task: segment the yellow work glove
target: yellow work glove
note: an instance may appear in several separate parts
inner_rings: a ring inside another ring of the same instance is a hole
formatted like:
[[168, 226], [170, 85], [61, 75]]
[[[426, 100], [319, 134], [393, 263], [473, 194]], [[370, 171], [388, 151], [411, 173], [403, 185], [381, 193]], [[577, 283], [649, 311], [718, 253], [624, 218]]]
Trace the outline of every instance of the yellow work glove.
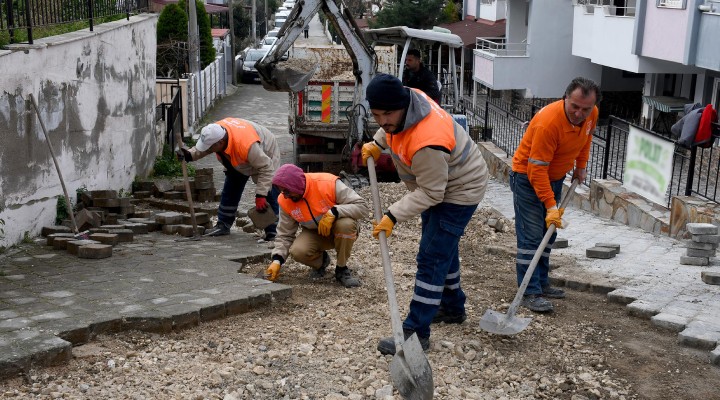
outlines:
[[265, 279], [274, 282], [277, 280], [280, 274], [280, 270], [281, 266], [280, 262], [276, 260], [274, 260], [265, 271]]
[[381, 150], [379, 146], [373, 142], [368, 142], [363, 145], [361, 149], [362, 163], [365, 166], [367, 166], [367, 159], [371, 157], [376, 161], [377, 161], [381, 154]]
[[553, 224], [559, 229], [563, 228], [562, 221], [562, 216], [564, 212], [564, 208], [557, 209], [557, 207], [553, 207], [549, 209], [548, 208], [545, 220], [547, 229]]
[[336, 218], [332, 211], [328, 210], [323, 216], [318, 224], [318, 233], [322, 236], [326, 237], [330, 235], [331, 229], [334, 222]]
[[382, 230], [386, 233], [386, 237], [390, 237], [395, 223], [386, 215], [384, 215], [379, 223], [373, 220], [373, 236], [377, 239], [379, 239], [379, 234]]

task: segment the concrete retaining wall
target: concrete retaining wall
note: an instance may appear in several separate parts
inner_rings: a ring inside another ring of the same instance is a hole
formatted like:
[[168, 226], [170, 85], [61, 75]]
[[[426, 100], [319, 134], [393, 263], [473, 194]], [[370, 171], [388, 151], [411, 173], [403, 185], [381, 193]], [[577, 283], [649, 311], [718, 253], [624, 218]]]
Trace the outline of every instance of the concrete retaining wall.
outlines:
[[29, 100], [29, 93], [35, 97], [71, 198], [78, 188], [97, 189], [129, 189], [136, 175], [144, 176], [150, 172], [161, 145], [154, 128], [156, 44], [156, 15], [147, 14], [96, 26], [93, 33], [85, 30], [37, 40], [34, 45], [10, 45], [10, 51], [0, 50], [0, 144], [0, 218], [5, 220], [5, 235], [0, 240], [0, 246], [8, 246], [20, 241], [26, 231], [31, 236], [38, 234], [42, 226], [52, 224], [56, 214], [56, 199], [63, 191], [37, 116]]

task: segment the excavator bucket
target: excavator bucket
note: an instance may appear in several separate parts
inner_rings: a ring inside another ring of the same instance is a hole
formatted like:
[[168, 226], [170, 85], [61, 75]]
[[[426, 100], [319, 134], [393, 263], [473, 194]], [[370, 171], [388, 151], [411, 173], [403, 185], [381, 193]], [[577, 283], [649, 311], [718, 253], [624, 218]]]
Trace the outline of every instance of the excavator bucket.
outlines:
[[261, 83], [266, 90], [271, 91], [298, 92], [304, 88], [318, 69], [320, 65], [318, 63], [307, 60], [291, 59], [290, 60], [267, 64], [260, 62], [256, 67], [261, 78]]

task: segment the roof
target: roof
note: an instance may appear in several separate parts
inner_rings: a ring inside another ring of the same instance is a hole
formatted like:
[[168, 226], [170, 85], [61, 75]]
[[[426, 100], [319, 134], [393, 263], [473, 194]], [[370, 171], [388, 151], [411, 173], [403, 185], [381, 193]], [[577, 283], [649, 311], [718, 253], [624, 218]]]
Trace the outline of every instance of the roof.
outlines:
[[[365, 35], [369, 42], [390, 43], [401, 45], [405, 44], [407, 38], [437, 42], [456, 48], [464, 46], [461, 38], [457, 35], [440, 31], [438, 28], [424, 30], [411, 28], [404, 26], [393, 27], [364, 30]], [[475, 41], [473, 37], [472, 42], [474, 46]]]
[[506, 20], [494, 21], [479, 19], [476, 21], [471, 17], [467, 19], [453, 23], [440, 25], [440, 27], [448, 29], [454, 34], [459, 36], [466, 47], [474, 48], [476, 43], [476, 38], [481, 37], [506, 37]]
[[219, 28], [213, 28], [212, 27], [211, 32], [212, 37], [219, 38], [223, 38], [228, 35], [229, 31], [229, 29]]
[[[228, 7], [218, 5], [210, 4], [204, 4], [206, 12], [209, 14], [214, 14], [225, 13], [229, 12]], [[164, 6], [168, 4], [174, 3], [178, 3], [178, 0], [152, 0], [152, 2]]]

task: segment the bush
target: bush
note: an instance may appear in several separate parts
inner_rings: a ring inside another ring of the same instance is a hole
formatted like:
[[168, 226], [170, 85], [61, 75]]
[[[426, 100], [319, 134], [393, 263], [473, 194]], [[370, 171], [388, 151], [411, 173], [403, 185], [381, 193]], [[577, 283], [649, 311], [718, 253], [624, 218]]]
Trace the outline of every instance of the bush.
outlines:
[[[158, 177], [182, 177], [182, 163], [178, 161], [175, 152], [171, 150], [168, 145], [164, 145], [162, 154], [155, 161], [153, 169], [153, 176]], [[188, 176], [195, 176], [195, 169], [193, 165], [188, 164]]]

